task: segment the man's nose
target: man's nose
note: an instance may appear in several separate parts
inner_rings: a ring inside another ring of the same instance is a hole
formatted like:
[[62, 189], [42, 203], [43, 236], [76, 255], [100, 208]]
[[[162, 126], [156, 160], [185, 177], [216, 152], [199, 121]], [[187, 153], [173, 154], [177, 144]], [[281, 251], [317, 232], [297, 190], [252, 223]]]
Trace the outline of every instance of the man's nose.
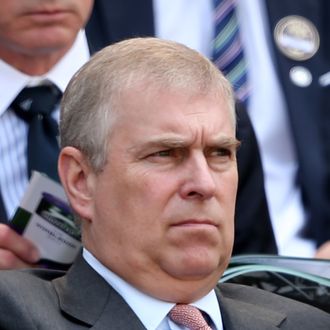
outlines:
[[202, 200], [211, 198], [215, 195], [216, 189], [216, 184], [214, 176], [215, 175], [210, 168], [206, 158], [205, 158], [204, 154], [198, 154], [200, 155], [191, 156], [185, 165], [184, 174], [185, 178], [180, 189], [180, 194], [182, 198], [187, 199], [200, 199]]

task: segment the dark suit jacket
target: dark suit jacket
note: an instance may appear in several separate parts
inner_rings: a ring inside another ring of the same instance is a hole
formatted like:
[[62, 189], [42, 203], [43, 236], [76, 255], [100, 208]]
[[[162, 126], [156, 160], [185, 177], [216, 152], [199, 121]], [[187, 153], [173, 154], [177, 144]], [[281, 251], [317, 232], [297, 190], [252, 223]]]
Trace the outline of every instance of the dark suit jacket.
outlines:
[[[235, 222], [235, 241], [233, 254], [250, 253], [277, 253], [277, 249], [272, 229], [265, 195], [262, 169], [258, 147], [252, 126], [249, 118], [245, 110], [239, 105], [237, 109], [238, 122], [237, 135], [238, 139], [242, 141], [242, 145], [238, 153], [238, 160], [239, 182]], [[94, 10], [91, 18], [86, 28], [87, 33], [91, 41], [90, 48], [96, 51], [114, 42], [132, 37], [141, 36], [151, 36], [155, 35], [154, 28], [152, 0], [143, 0], [143, 7], [140, 2], [132, 0], [96, 0]]]
[[[319, 245], [330, 238], [330, 86], [322, 87], [318, 80], [320, 76], [330, 71], [330, 4], [328, 0], [311, 0], [289, 1], [265, 0], [266, 9], [269, 17], [270, 45], [273, 49], [274, 60], [288, 106], [288, 113], [299, 164], [299, 171], [297, 182], [302, 186], [303, 200], [310, 219], [305, 230], [305, 235], [315, 240]], [[96, 0], [94, 11], [87, 29], [90, 34], [98, 37], [94, 46], [96, 50], [112, 42], [135, 36], [149, 36], [154, 35], [154, 29], [152, 0], [144, 0], [142, 5], [139, 1], [129, 0]], [[283, 55], [275, 45], [272, 35], [276, 24], [282, 18], [290, 15], [299, 15], [311, 20], [320, 34], [320, 46], [318, 51], [311, 59], [304, 61], [293, 60]], [[252, 208], [243, 220], [237, 215], [237, 226], [246, 229], [253, 228], [253, 221], [248, 217], [253, 215], [258, 222], [262, 218], [266, 220], [267, 215], [261, 216], [262, 212], [255, 213], [257, 204], [261, 205], [262, 199], [259, 188], [255, 193], [245, 186], [244, 191], [245, 197], [239, 190], [238, 212], [247, 210], [246, 205], [240, 206], [242, 200], [250, 204]], [[290, 69], [295, 66], [304, 66], [312, 73], [313, 81], [308, 87], [299, 87], [292, 82], [289, 75]], [[251, 187], [255, 188], [259, 185], [254, 174], [252, 174], [253, 178], [248, 178], [240, 173], [241, 180], [245, 182], [250, 181]], [[243, 155], [238, 157], [243, 167], [247, 163], [250, 169], [258, 165], [252, 163], [251, 159], [245, 160]], [[251, 250], [248, 245], [242, 244], [238, 252], [251, 252], [255, 247]], [[238, 237], [245, 234], [238, 227]], [[259, 228], [261, 232], [267, 233], [267, 228]], [[249, 237], [255, 229], [247, 232]], [[263, 250], [253, 252], [268, 252]], [[241, 153], [244, 148], [244, 142]], [[245, 174], [249, 174], [248, 170]]]
[[[319, 84], [319, 77], [330, 71], [330, 3], [326, 0], [310, 0], [288, 1], [266, 0], [269, 17], [270, 32], [273, 32], [276, 24], [282, 17], [290, 15], [298, 15], [309, 19], [316, 27], [320, 36], [320, 47], [316, 54], [311, 58], [305, 61], [299, 61], [291, 59], [281, 53], [274, 43], [274, 39], [271, 39], [274, 52], [278, 75], [282, 84], [288, 107], [288, 113], [294, 141], [296, 147], [299, 166], [299, 174], [297, 180], [302, 187], [304, 202], [310, 216], [306, 234], [316, 240], [319, 245], [330, 238], [330, 85], [323, 87]], [[313, 79], [311, 84], [306, 87], [299, 87], [292, 82], [289, 75], [290, 69], [295, 66], [303, 66], [311, 72]]]
[[[59, 271], [39, 270], [17, 271], [0, 271], [0, 328], [8, 330], [50, 329], [54, 330], [73, 329], [128, 329], [141, 330], [145, 329], [141, 322], [119, 294], [100, 277], [80, 256], [66, 275]], [[313, 307], [284, 298], [259, 289], [232, 284], [221, 284], [216, 290], [221, 310], [225, 330], [241, 329], [240, 330], [292, 329], [307, 330], [313, 329], [326, 330], [330, 329], [330, 315]]]

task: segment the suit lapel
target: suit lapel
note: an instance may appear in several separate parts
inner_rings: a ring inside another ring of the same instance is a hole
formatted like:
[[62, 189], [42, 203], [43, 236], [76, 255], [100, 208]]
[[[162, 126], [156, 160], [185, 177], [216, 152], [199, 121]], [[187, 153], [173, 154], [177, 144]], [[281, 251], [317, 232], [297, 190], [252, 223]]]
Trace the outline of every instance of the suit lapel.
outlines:
[[78, 323], [85, 323], [92, 327], [92, 329], [103, 329], [110, 328], [115, 330], [124, 329], [129, 329], [146, 330], [134, 313], [118, 293], [107, 283], [86, 263], [84, 259], [80, 256], [65, 276], [54, 281], [54, 286], [59, 298], [59, 302], [61, 310], [72, 319], [76, 319]]
[[284, 314], [253, 304], [245, 302], [237, 298], [228, 296], [220, 289], [216, 287], [216, 292], [220, 306], [222, 318], [225, 330], [236, 330], [234, 329], [246, 330], [255, 329], [253, 330], [277, 329], [286, 317]]

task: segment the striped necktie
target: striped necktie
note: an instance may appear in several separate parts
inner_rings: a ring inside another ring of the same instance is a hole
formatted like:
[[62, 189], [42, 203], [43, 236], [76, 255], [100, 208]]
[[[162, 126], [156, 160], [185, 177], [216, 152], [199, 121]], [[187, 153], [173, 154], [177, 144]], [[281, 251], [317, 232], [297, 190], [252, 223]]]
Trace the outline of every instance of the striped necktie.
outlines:
[[247, 77], [247, 69], [242, 44], [239, 33], [239, 28], [235, 10], [235, 0], [214, 0], [215, 20], [215, 35], [213, 47], [213, 60], [216, 66], [222, 71], [233, 86], [236, 98], [240, 101], [246, 103], [249, 95], [249, 87]]
[[57, 170], [57, 160], [59, 152], [59, 148], [57, 139], [58, 133], [58, 124], [52, 117], [52, 113], [56, 108], [60, 101], [62, 93], [54, 84], [50, 84], [32, 87], [25, 87], [19, 94], [10, 106], [17, 116], [23, 120], [28, 124], [28, 143], [27, 148], [28, 170], [29, 177], [34, 169], [35, 170], [45, 173], [52, 178], [59, 181]]

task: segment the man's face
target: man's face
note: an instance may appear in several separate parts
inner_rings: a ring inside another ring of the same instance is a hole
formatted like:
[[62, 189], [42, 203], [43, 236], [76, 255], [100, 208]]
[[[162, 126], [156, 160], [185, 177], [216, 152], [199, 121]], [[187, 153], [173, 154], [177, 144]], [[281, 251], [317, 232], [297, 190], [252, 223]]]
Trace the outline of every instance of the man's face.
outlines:
[[110, 148], [107, 164], [102, 172], [97, 175], [94, 188], [92, 225], [86, 233], [86, 246], [108, 267], [131, 283], [149, 294], [165, 300], [192, 299], [209, 291], [215, 284], [227, 265], [231, 252], [233, 241], [233, 220], [237, 181], [235, 132], [227, 106], [224, 101], [205, 96], [189, 97], [184, 94], [166, 91], [146, 93], [142, 89], [131, 91], [123, 96], [110, 141]]
[[2, 54], [9, 51], [26, 55], [37, 55], [64, 48], [66, 49], [70, 47], [78, 32], [85, 24], [87, 20], [93, 4], [93, 0], [1, 0], [0, 11], [0, 59]]

